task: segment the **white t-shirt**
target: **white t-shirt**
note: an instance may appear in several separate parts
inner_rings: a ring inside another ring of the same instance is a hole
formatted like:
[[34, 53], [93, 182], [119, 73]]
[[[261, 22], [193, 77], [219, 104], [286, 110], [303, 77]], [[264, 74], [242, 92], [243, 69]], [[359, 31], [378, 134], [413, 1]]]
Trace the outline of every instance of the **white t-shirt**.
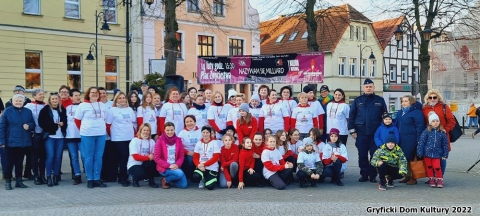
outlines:
[[331, 128], [336, 128], [340, 131], [340, 135], [348, 135], [348, 121], [350, 109], [350, 106], [344, 103], [336, 103], [332, 102], [327, 104], [326, 110], [327, 126], [327, 132], [331, 130]]
[[[277, 148], [281, 154], [282, 156], [286, 154], [284, 153], [288, 153], [285, 151], [285, 149], [283, 145], [282, 146], [278, 146]], [[287, 145], [287, 150], [290, 150], [290, 146], [288, 144], [288, 140], [287, 143], [284, 145]]]
[[[53, 118], [54, 123], [58, 123], [57, 124], [60, 122], [60, 118], [59, 113], [57, 110], [52, 110]], [[57, 133], [53, 135], [49, 135], [50, 138], [64, 138], [61, 130], [61, 127], [58, 127], [56, 132]]]
[[284, 104], [285, 108], [286, 107], [289, 114], [290, 115], [291, 115], [293, 111], [297, 106], [297, 102], [295, 100], [291, 99], [287, 100], [280, 100], [280, 102]]
[[237, 121], [240, 117], [239, 108], [237, 107], [233, 107], [235, 108], [231, 108], [228, 112], [227, 117], [227, 122], [231, 121], [232, 122], [235, 129], [237, 128], [237, 124], [236, 123]]
[[40, 104], [33, 102], [25, 105], [25, 108], [29, 109], [32, 111], [32, 115], [34, 119], [36, 125], [35, 129], [35, 133], [42, 133], [43, 131], [43, 129], [39, 126], [38, 121], [38, 117], [40, 112], [43, 107], [45, 107], [45, 104]]
[[300, 133], [309, 133], [310, 129], [314, 128], [316, 126], [313, 124], [313, 120], [316, 119], [318, 120], [314, 110], [310, 106], [306, 107], [302, 107], [298, 106], [299, 107], [294, 108], [292, 113], [291, 118], [296, 120], [295, 128], [299, 130]]
[[102, 103], [109, 109], [113, 107], [113, 101], [109, 100], [108, 101], [104, 103], [102, 102], [100, 103]]
[[75, 113], [79, 106], [78, 104], [74, 104], [67, 106], [66, 110], [67, 118], [67, 122], [66, 137], [64, 138], [80, 138], [80, 132], [75, 123], [74, 119]]
[[191, 115], [195, 116], [196, 120], [196, 126], [200, 128], [201, 128], [206, 125], [208, 125], [207, 110], [207, 108], [200, 110], [199, 110], [194, 107], [188, 110], [187, 115]]
[[310, 106], [316, 113], [315, 113], [317, 117], [320, 115], [324, 114], [325, 112], [323, 108], [318, 100], [314, 100], [316, 101], [311, 102], [313, 101], [308, 101], [308, 103]]
[[[300, 152], [297, 159], [297, 163], [303, 163], [307, 168], [312, 169], [316, 169], [315, 163], [320, 161], [318, 154], [314, 153], [307, 154], [306, 152]], [[298, 167], [297, 170], [298, 172]]]
[[172, 145], [166, 145], [167, 147], [168, 157], [167, 162], [170, 164], [175, 164], [176, 162], [176, 155], [175, 153], [176, 149], [176, 145], [174, 144]]
[[[340, 147], [333, 147], [329, 144], [325, 144], [323, 148], [322, 160], [330, 158], [332, 154], [337, 155], [343, 156], [348, 162], [348, 154], [346, 146], [344, 144], [340, 144]], [[342, 163], [341, 173], [342, 172], [343, 172], [347, 169], [346, 162], [344, 163]], [[330, 164], [326, 166], [332, 166], [332, 164]]]
[[129, 146], [129, 154], [130, 152], [129, 158], [127, 164], [127, 169], [135, 165], [140, 165], [144, 162], [142, 161], [137, 161], [131, 156], [134, 154], [138, 154], [143, 156], [147, 156], [154, 153], [155, 142], [151, 139], [149, 140], [145, 140], [137, 138], [134, 138], [130, 141]]
[[135, 120], [135, 115], [133, 111], [130, 107], [121, 108], [117, 107], [113, 107], [107, 111], [107, 116], [106, 123], [111, 124], [110, 128], [111, 140], [114, 141], [125, 141], [132, 140], [134, 136], [134, 130], [133, 123]]
[[149, 123], [151, 127], [152, 132], [151, 130], [152, 135], [156, 135], [157, 131], [157, 116], [155, 110], [148, 106], [145, 108], [144, 108], [141, 106], [140, 105], [137, 109], [137, 113], [136, 114], [137, 118], [143, 118], [143, 123]]
[[[227, 105], [223, 106], [219, 106], [213, 105], [208, 109], [207, 116], [208, 120], [214, 120], [217, 127], [221, 130], [225, 129], [226, 127], [227, 118], [228, 110]], [[222, 135], [218, 133], [216, 134], [216, 138], [222, 138]], [[231, 107], [229, 104], [228, 106]]]
[[279, 103], [279, 101], [276, 102], [272, 104], [267, 104], [263, 105], [260, 113], [260, 117], [264, 117], [264, 129], [268, 128], [271, 129], [273, 134], [277, 132], [279, 130], [283, 130], [284, 128], [285, 123], [284, 121], [284, 117], [289, 117], [287, 109], [283, 104], [284, 103]]
[[181, 139], [184, 146], [184, 149], [188, 151], [194, 151], [195, 147], [196, 144], [201, 140], [202, 136], [200, 129], [194, 130], [188, 131], [190, 130], [183, 129], [177, 136]]
[[97, 102], [84, 102], [79, 105], [75, 113], [75, 119], [81, 120], [81, 124], [80, 133], [81, 136], [99, 136], [106, 135], [106, 122], [105, 124], [106, 113], [108, 109], [103, 103]]
[[[271, 150], [266, 148], [262, 153], [261, 155], [261, 159], [262, 163], [264, 163], [268, 161], [271, 161], [273, 165], [280, 165], [280, 163], [279, 161], [283, 159], [281, 152], [277, 149]], [[271, 171], [264, 167], [263, 170], [263, 174], [266, 179], [275, 174], [276, 172]]]
[[179, 135], [180, 131], [184, 129], [184, 118], [187, 114], [188, 111], [185, 104], [183, 103], [174, 103], [168, 102], [163, 105], [161, 109], [159, 117], [165, 117], [165, 122], [172, 122], [175, 126], [175, 133]]
[[[212, 140], [207, 144], [203, 143], [202, 141], [198, 141], [196, 145], [195, 146], [194, 153], [198, 153], [200, 158], [200, 163], [204, 163], [212, 158], [214, 153], [220, 153], [220, 149], [217, 140]], [[218, 172], [219, 168], [219, 166], [218, 162], [216, 162], [209, 166], [206, 166], [205, 169], [213, 171]]]
[[249, 110], [252, 116], [256, 118], [258, 120], [260, 116], [261, 108], [254, 108], [250, 107]]
[[298, 149], [301, 147], [303, 147], [303, 142], [299, 140], [294, 144], [293, 144], [289, 141], [288, 140], [288, 144], [290, 148], [290, 149], [294, 154], [298, 155], [299, 153]]

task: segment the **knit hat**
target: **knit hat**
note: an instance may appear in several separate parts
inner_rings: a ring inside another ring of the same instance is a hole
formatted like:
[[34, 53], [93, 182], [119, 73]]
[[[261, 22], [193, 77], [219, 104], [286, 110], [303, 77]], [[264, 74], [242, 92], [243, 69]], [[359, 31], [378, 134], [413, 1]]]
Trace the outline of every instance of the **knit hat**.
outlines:
[[249, 113], [249, 105], [246, 103], [242, 103], [239, 108], [239, 110], [242, 110], [248, 113]]
[[382, 119], [388, 118], [392, 119], [392, 115], [386, 112], [384, 114], [383, 112]]
[[231, 90], [228, 90], [228, 96], [227, 100], [231, 98], [232, 97], [237, 95], [237, 91], [233, 89], [229, 89]]
[[329, 87], [326, 85], [322, 85], [320, 88], [320, 92], [323, 91], [328, 91], [329, 93]]
[[429, 124], [430, 122], [431, 124], [433, 120], [438, 120], [439, 122], [439, 117], [434, 111], [430, 111], [428, 115]]
[[236, 132], [235, 127], [232, 125], [228, 125], [226, 128], [220, 131], [220, 134], [225, 135], [228, 130], [232, 130], [234, 133], [235, 134]]
[[308, 92], [313, 91], [313, 89], [311, 87], [307, 86], [306, 85], [303, 89], [304, 94], [305, 93], [310, 93]]
[[364, 85], [370, 84], [374, 84], [374, 83], [370, 78], [366, 78], [364, 82]]
[[311, 142], [308, 142], [304, 144], [304, 149], [309, 145], [313, 146], [312, 147], [316, 146]]
[[253, 94], [251, 97], [251, 101], [254, 100], [256, 100], [260, 102], [260, 98], [258, 94]]
[[145, 80], [143, 81], [142, 82], [142, 86], [148, 86], [148, 82]]
[[17, 85], [15, 86], [13, 91], [15, 92], [16, 91], [21, 91], [25, 92], [25, 88], [24, 87], [20, 85]]
[[151, 85], [147, 88], [150, 89], [155, 89], [153, 90], [157, 91], [157, 86], [155, 85]]
[[340, 131], [336, 128], [331, 128], [330, 133], [329, 131], [329, 135], [334, 134], [336, 134], [338, 136]]
[[391, 130], [388, 135], [387, 133], [386, 142], [387, 143], [391, 142], [396, 144], [397, 142], [397, 140], [395, 135]]
[[134, 86], [131, 86], [130, 89], [130, 91], [137, 91], [138, 92], [139, 91], [138, 87]]

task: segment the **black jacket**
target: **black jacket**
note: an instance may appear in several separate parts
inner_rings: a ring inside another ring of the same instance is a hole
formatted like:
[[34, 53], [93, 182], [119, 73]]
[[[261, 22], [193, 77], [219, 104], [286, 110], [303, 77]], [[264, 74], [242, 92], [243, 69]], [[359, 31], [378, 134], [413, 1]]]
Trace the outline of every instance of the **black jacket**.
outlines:
[[348, 122], [348, 130], [355, 129], [357, 134], [368, 135], [374, 135], [377, 129], [382, 123], [382, 114], [388, 111], [385, 102], [383, 98], [374, 94], [368, 95], [364, 94], [354, 99], [356, 100], [351, 104]]
[[[58, 129], [58, 124], [54, 122], [53, 117], [53, 113], [49, 105], [47, 105], [43, 108], [42, 108], [39, 114], [38, 121], [39, 126], [42, 128], [44, 132], [48, 132], [50, 136], [51, 135], [54, 135]], [[62, 133], [65, 138], [66, 134], [67, 124], [67, 119], [66, 110], [62, 105], [62, 109], [61, 113], [59, 110], [60, 122], [63, 122], [63, 126], [61, 128]]]

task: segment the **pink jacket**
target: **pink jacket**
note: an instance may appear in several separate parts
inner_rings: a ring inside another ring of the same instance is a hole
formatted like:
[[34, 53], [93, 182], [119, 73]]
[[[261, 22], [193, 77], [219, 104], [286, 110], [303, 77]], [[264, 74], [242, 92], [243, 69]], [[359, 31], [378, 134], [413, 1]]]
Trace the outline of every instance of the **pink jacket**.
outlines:
[[[156, 163], [156, 168], [158, 172], [164, 173], [170, 166], [171, 165], [167, 162], [168, 160], [168, 154], [167, 145], [164, 140], [163, 141], [160, 137], [155, 144], [154, 153], [154, 159]], [[183, 163], [184, 159], [184, 147], [180, 138], [177, 138], [175, 143], [176, 147], [175, 149], [176, 161], [175, 163], [179, 168], [180, 169]]]

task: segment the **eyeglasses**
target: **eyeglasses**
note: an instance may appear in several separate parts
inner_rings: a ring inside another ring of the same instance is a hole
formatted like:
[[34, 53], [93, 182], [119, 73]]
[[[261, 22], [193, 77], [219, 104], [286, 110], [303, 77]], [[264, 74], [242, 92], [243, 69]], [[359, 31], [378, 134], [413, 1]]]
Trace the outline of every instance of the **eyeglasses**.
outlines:
[[69, 93], [69, 91], [60, 91], [60, 93], [63, 93], [61, 94], [65, 93]]
[[429, 99], [433, 99], [434, 100], [438, 98], [437, 96], [431, 96], [427, 98]]
[[58, 92], [51, 92], [48, 94], [53, 95], [58, 95]]

